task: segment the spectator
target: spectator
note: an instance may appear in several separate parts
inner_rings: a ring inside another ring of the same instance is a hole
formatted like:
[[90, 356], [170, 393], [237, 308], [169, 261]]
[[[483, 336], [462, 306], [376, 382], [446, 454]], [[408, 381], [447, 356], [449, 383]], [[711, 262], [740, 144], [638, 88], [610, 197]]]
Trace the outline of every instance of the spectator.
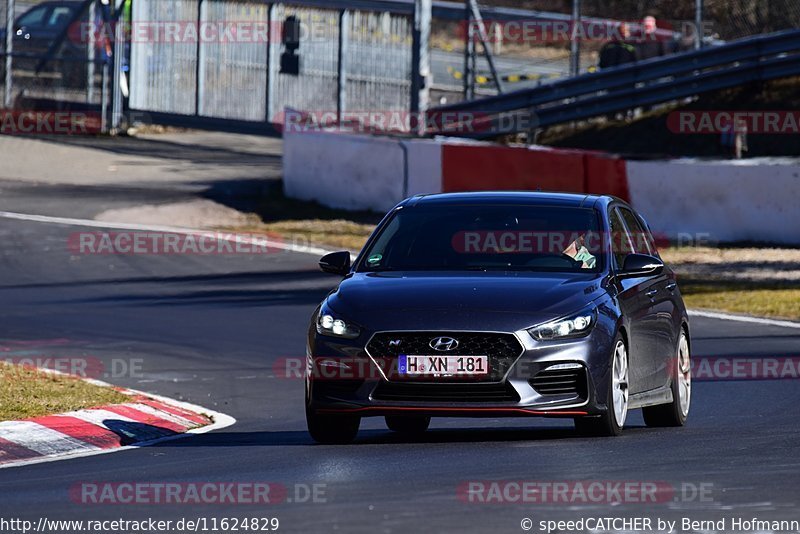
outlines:
[[667, 52], [663, 42], [659, 40], [656, 32], [657, 28], [656, 18], [647, 15], [643, 20], [642, 25], [642, 33], [640, 39], [637, 40], [636, 51], [637, 60], [645, 60], [665, 55]]
[[747, 138], [748, 130], [746, 122], [741, 119], [736, 120], [728, 119], [722, 127], [720, 142], [724, 153], [729, 157], [736, 159], [741, 159], [748, 150]]
[[[626, 64], [632, 63], [636, 61], [636, 48], [629, 42], [630, 36], [630, 29], [626, 23], [621, 23], [617, 28], [609, 42], [604, 45], [600, 52], [598, 66], [602, 69], [606, 69], [615, 67]], [[611, 114], [607, 116], [608, 120], [612, 120], [632, 117], [632, 111], [628, 110], [623, 114]], [[619, 88], [623, 90], [635, 89], [635, 85], [626, 86]]]
[[630, 31], [626, 23], [621, 23], [609, 42], [604, 45], [601, 50], [599, 56], [599, 67], [602, 69], [610, 68], [636, 61], [636, 48], [628, 42], [630, 35]]

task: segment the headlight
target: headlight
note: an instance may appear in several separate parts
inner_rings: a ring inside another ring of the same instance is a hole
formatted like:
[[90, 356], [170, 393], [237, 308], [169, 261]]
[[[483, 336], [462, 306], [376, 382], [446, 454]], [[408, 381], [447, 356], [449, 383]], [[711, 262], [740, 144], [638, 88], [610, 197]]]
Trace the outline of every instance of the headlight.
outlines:
[[596, 312], [593, 308], [592, 310], [585, 311], [570, 317], [558, 320], [535, 327], [528, 330], [529, 334], [535, 339], [541, 341], [560, 339], [577, 338], [585, 336], [590, 332], [596, 322]]
[[328, 310], [323, 309], [319, 315], [316, 324], [316, 329], [319, 334], [350, 339], [358, 338], [361, 330], [356, 326], [332, 315]]

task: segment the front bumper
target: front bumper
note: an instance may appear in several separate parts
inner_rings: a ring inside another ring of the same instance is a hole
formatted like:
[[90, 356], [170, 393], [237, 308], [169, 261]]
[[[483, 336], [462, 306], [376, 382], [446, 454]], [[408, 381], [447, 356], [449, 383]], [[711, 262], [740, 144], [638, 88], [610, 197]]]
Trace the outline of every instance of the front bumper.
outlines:
[[[537, 342], [525, 331], [510, 333], [460, 333], [514, 336], [520, 350], [498, 374], [479, 381], [450, 378], [444, 379], [400, 379], [391, 369], [392, 356], [382, 357], [367, 350], [373, 337], [350, 341], [312, 334], [309, 339], [306, 378], [308, 408], [316, 413], [373, 416], [406, 414], [454, 417], [542, 416], [551, 417], [577, 417], [604, 413], [613, 338], [606, 329], [598, 326], [585, 338], [561, 341]], [[460, 335], [454, 331], [421, 333], [432, 338], [441, 335]]]

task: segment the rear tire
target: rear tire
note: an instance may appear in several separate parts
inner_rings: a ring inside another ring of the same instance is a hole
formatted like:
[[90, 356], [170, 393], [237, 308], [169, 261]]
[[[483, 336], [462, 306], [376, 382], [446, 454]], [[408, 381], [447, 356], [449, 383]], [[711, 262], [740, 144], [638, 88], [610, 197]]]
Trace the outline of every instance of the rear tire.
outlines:
[[386, 416], [385, 419], [387, 427], [393, 431], [402, 434], [411, 435], [422, 434], [428, 429], [431, 419], [430, 417], [424, 416]]
[[617, 333], [614, 342], [614, 348], [611, 358], [611, 373], [606, 394], [606, 403], [607, 409], [605, 413], [599, 416], [583, 417], [574, 419], [575, 428], [579, 434], [587, 436], [617, 436], [621, 434], [628, 411], [628, 361], [627, 348], [621, 334]]
[[342, 415], [325, 415], [315, 414], [306, 407], [306, 417], [308, 430], [312, 438], [317, 442], [323, 444], [345, 444], [352, 443], [355, 439], [359, 429], [361, 418], [356, 416]]
[[643, 408], [643, 415], [645, 423], [648, 427], [679, 427], [684, 425], [688, 416], [691, 399], [691, 361], [687, 334], [682, 330], [679, 337], [675, 360], [671, 364], [671, 386], [673, 399], [671, 403]]

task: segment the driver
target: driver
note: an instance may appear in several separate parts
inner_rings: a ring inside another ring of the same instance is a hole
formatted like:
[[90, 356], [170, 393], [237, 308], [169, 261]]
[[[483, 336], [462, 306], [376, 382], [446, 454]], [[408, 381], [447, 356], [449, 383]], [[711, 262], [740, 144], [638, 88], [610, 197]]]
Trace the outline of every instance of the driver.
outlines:
[[593, 269], [596, 264], [596, 257], [589, 252], [585, 245], [585, 235], [581, 234], [578, 238], [569, 245], [562, 253], [577, 261], [583, 262], [582, 263], [581, 267], [585, 269]]

